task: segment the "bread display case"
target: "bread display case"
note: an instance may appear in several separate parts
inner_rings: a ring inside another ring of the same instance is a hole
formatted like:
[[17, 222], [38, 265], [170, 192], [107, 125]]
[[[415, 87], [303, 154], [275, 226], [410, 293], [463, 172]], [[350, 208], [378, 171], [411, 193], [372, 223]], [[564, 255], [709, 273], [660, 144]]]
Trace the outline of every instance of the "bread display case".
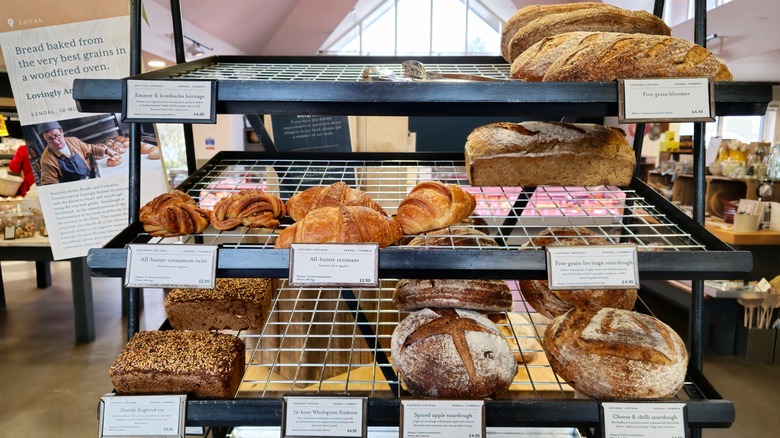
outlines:
[[[578, 398], [573, 390], [555, 376], [544, 356], [540, 342], [547, 322], [530, 310], [518, 290], [517, 280], [546, 278], [545, 249], [526, 244], [540, 231], [560, 226], [584, 227], [611, 242], [637, 244], [639, 279], [710, 279], [739, 276], [751, 270], [751, 253], [731, 249], [635, 177], [628, 187], [482, 188], [469, 187], [462, 153], [367, 153], [302, 154], [271, 152], [220, 152], [178, 187], [197, 201], [214, 198], [213, 191], [236, 192], [246, 188], [261, 188], [285, 199], [307, 187], [342, 181], [367, 192], [392, 215], [405, 194], [418, 182], [436, 180], [461, 185], [482, 200], [473, 216], [481, 220], [459, 226], [480, 229], [498, 242], [499, 247], [389, 247], [379, 250], [379, 288], [304, 288], [288, 286], [289, 251], [273, 249], [276, 234], [290, 224], [289, 219], [274, 230], [206, 231], [176, 239], [183, 244], [218, 244], [217, 277], [278, 277], [278, 288], [264, 329], [239, 333], [247, 342], [247, 370], [235, 400], [187, 400], [187, 425], [226, 428], [237, 426], [280, 426], [283, 394], [342, 394], [368, 397], [368, 426], [399, 426], [400, 400], [409, 396], [391, 364], [389, 337], [404, 314], [393, 308], [391, 299], [395, 281], [402, 278], [489, 278], [506, 280], [513, 290], [513, 313], [525, 316], [525, 322], [502, 322], [521, 362], [507, 398], [486, 400], [485, 423], [488, 427], [526, 427], [537, 426], [599, 428], [600, 404], [595, 400]], [[385, 81], [365, 80], [363, 71], [375, 65], [401, 74], [401, 58], [343, 57], [212, 57], [142, 75], [142, 79], [172, 80], [197, 79], [217, 82], [216, 112], [236, 114], [464, 115], [592, 117], [613, 116], [618, 112], [617, 83], [525, 83], [509, 80], [509, 65], [498, 57], [418, 58], [432, 71], [489, 76], [500, 80], [487, 82]], [[693, 431], [708, 427], [727, 427], [735, 420], [734, 404], [721, 398], [695, 365], [690, 365], [684, 387], [674, 398], [686, 404], [688, 424]], [[770, 83], [719, 82], [715, 86], [716, 115], [762, 115], [773, 96]], [[103, 248], [90, 250], [87, 261], [93, 275], [121, 277], [125, 273], [128, 243], [158, 244], [165, 241], [148, 236], [137, 219]], [[74, 84], [74, 96], [81, 112], [120, 112], [123, 104], [122, 81], [78, 79]], [[520, 349], [521, 341], [533, 342], [530, 348]]]

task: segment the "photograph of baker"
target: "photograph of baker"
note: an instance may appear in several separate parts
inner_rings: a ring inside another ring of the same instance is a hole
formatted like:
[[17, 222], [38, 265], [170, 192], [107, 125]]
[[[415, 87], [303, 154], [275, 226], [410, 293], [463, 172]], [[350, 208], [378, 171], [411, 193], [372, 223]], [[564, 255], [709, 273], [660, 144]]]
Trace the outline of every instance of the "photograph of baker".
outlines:
[[97, 166], [95, 160], [105, 156], [112, 157], [120, 154], [101, 144], [88, 144], [75, 137], [66, 137], [60, 124], [56, 121], [37, 124], [36, 131], [46, 145], [40, 159], [41, 185], [55, 184], [83, 180], [97, 177]]

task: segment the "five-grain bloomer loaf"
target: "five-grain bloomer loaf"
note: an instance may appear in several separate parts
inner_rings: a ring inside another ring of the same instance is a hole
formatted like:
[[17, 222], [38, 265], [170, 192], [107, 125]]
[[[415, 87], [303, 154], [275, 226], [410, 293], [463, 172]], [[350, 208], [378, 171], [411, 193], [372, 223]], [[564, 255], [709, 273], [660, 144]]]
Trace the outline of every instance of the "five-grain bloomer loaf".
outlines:
[[167, 295], [164, 303], [168, 318], [172, 327], [176, 329], [191, 330], [230, 330], [261, 329], [271, 306], [271, 284], [269, 279], [255, 278], [217, 278], [215, 289], [172, 289]]
[[688, 361], [687, 351], [682, 340], [672, 328], [652, 316], [621, 309], [603, 308], [576, 308], [554, 319], [544, 333], [544, 348], [552, 369], [571, 386], [584, 395], [599, 400], [626, 400], [663, 399], [672, 398], [683, 385]]
[[465, 158], [470, 184], [474, 186], [517, 186], [562, 185], [585, 186], [612, 185], [624, 186], [630, 183], [636, 162], [633, 150], [627, 142], [625, 133], [621, 129], [599, 125], [550, 122], [531, 122], [513, 123], [503, 122], [478, 127], [468, 136], [465, 148]]
[[108, 374], [118, 394], [188, 394], [200, 399], [220, 399], [233, 397], [241, 381], [245, 366], [245, 346], [242, 340], [235, 336], [204, 331], [171, 331], [145, 331], [137, 333], [125, 346], [112, 365]]

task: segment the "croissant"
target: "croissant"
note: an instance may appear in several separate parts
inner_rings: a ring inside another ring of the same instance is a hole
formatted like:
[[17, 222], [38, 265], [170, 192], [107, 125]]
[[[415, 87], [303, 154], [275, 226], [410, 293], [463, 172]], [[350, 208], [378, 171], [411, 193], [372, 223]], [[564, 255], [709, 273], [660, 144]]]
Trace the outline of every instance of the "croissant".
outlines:
[[336, 207], [341, 205], [354, 206], [362, 206], [371, 208], [385, 216], [387, 215], [383, 208], [364, 192], [358, 189], [353, 189], [343, 182], [337, 182], [328, 186], [322, 186], [312, 187], [302, 192], [297, 193], [290, 198], [286, 204], [287, 214], [296, 222], [302, 220], [309, 211], [324, 207]]
[[400, 227], [394, 219], [389, 218], [370, 208], [361, 206], [342, 206], [336, 207], [325, 207], [313, 210], [301, 220], [284, 229], [277, 238], [274, 248], [289, 248], [291, 243], [351, 243], [374, 242], [378, 243], [380, 247], [385, 247], [399, 240], [402, 236]]
[[400, 224], [404, 234], [417, 234], [446, 227], [464, 219], [469, 216], [476, 206], [476, 201], [474, 196], [455, 185], [446, 185], [436, 181], [429, 181], [418, 184], [403, 200], [399, 206], [395, 218]]
[[154, 237], [171, 237], [202, 232], [209, 225], [209, 212], [200, 208], [190, 196], [177, 190], [158, 196], [141, 208], [139, 218], [144, 225], [144, 230]]
[[216, 203], [211, 214], [211, 223], [217, 230], [231, 230], [239, 226], [243, 226], [251, 228], [272, 228], [279, 225], [279, 219], [285, 215], [285, 208], [282, 200], [275, 196], [260, 190], [243, 190], [221, 199]]

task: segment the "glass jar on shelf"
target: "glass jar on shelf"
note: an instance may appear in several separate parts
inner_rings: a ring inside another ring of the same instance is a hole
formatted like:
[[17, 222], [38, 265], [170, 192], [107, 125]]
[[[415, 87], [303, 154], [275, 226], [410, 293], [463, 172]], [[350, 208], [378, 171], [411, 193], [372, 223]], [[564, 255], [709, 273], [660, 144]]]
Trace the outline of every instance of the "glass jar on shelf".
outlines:
[[3, 231], [4, 240], [20, 239], [34, 237], [36, 229], [35, 218], [32, 212], [26, 211], [22, 211], [18, 208], [0, 213], [0, 227]]

